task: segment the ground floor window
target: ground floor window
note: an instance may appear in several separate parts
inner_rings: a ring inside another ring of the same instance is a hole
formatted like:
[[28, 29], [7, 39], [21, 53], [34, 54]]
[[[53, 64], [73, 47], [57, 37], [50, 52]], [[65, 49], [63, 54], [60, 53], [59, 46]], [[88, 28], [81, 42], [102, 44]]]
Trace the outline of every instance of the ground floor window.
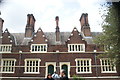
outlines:
[[102, 58], [101, 60], [100, 58], [101, 66], [101, 72], [103, 73], [107, 73], [116, 72], [116, 68], [114, 64], [113, 65], [113, 60], [111, 60], [107, 58]]
[[6, 73], [14, 73], [15, 69], [15, 65], [16, 59], [2, 59], [1, 61], [2, 65], [1, 63], [2, 68], [1, 66], [1, 72]]
[[91, 59], [86, 59], [82, 58], [84, 59], [76, 59], [76, 72], [79, 73], [91, 73]]
[[40, 59], [25, 59], [25, 73], [39, 73], [39, 69]]
[[46, 78], [49, 73], [52, 74], [56, 71], [56, 62], [47, 62], [45, 63], [46, 67], [46, 72], [45, 77], [46, 75]]

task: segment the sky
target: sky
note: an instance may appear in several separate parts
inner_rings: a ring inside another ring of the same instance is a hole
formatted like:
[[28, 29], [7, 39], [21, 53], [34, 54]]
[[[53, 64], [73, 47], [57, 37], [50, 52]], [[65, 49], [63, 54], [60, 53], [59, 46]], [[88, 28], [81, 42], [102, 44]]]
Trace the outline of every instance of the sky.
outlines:
[[80, 23], [79, 20], [80, 18], [82, 13], [88, 13], [88, 18], [90, 26], [92, 32], [102, 32], [102, 28], [101, 25], [103, 21], [103, 20], [101, 17], [100, 11], [101, 5], [99, 5], [104, 3], [104, 0], [4, 0], [3, 4], [1, 5], [0, 6], [1, 15], [0, 16], [3, 20], [4, 18], [4, 25], [3, 29], [4, 31], [7, 27], [10, 33], [18, 33], [25, 32], [25, 29], [27, 21], [27, 14], [33, 14], [36, 20], [35, 25], [35, 30], [36, 32], [38, 28], [43, 28], [41, 29], [45, 32], [55, 32], [55, 28], [56, 26], [55, 21], [55, 17], [58, 16], [59, 16], [59, 23], [60, 31], [63, 32], [68, 31], [66, 32], [71, 32], [75, 26], [80, 32], [81, 25], [80, 27]]

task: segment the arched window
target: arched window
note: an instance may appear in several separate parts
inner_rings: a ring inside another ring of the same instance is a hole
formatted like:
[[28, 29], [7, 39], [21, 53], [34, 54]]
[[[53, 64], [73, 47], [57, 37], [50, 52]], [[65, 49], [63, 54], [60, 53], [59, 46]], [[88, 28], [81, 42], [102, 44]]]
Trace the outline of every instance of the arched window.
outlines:
[[62, 69], [65, 70], [66, 76], [68, 76], [68, 67], [65, 63], [63, 66], [62, 64]]
[[54, 73], [54, 66], [50, 64], [48, 67], [48, 75], [49, 73], [52, 74]]

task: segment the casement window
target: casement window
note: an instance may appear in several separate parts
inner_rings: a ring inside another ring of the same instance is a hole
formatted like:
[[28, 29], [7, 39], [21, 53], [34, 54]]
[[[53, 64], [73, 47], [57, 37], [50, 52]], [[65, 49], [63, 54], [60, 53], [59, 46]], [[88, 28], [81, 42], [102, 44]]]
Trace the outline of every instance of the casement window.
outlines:
[[68, 44], [68, 52], [85, 52], [85, 44]]
[[0, 52], [8, 52], [6, 53], [11, 52], [12, 45], [11, 45], [4, 44], [0, 45]]
[[74, 60], [76, 61], [76, 72], [79, 73], [92, 73], [91, 70], [91, 59], [85, 59], [87, 58], [84, 59], [83, 57], [82, 59], [78, 59]]
[[2, 62], [1, 67], [1, 72], [4, 73], [14, 73], [15, 69], [15, 65], [16, 59], [1, 59], [1, 64]]
[[113, 61], [108, 58], [102, 58], [101, 60], [100, 58], [101, 66], [101, 72], [104, 73], [112, 73], [116, 72], [116, 68], [114, 64], [113, 65]]
[[35, 53], [34, 52], [36, 53], [37, 52], [47, 52], [47, 44], [32, 44], [31, 47], [31, 52]]
[[39, 73], [39, 69], [40, 59], [25, 59], [25, 73]]

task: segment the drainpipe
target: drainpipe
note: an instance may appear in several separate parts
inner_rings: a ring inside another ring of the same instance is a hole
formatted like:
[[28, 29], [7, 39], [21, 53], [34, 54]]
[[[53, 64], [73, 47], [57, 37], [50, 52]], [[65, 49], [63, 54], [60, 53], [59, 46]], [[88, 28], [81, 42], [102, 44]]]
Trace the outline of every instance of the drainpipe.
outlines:
[[20, 50], [21, 48], [19, 45], [19, 66], [18, 64], [19, 68], [18, 71], [19, 71], [18, 75], [19, 73], [18, 78], [19, 80], [20, 78], [21, 70], [20, 72], [21, 66], [21, 60], [22, 56], [21, 58], [22, 54], [22, 51]]
[[96, 51], [97, 53], [96, 47], [95, 45], [94, 54], [95, 66], [96, 77], [98, 77], [98, 74], [97, 67], [98, 69], [97, 64], [97, 58]]

